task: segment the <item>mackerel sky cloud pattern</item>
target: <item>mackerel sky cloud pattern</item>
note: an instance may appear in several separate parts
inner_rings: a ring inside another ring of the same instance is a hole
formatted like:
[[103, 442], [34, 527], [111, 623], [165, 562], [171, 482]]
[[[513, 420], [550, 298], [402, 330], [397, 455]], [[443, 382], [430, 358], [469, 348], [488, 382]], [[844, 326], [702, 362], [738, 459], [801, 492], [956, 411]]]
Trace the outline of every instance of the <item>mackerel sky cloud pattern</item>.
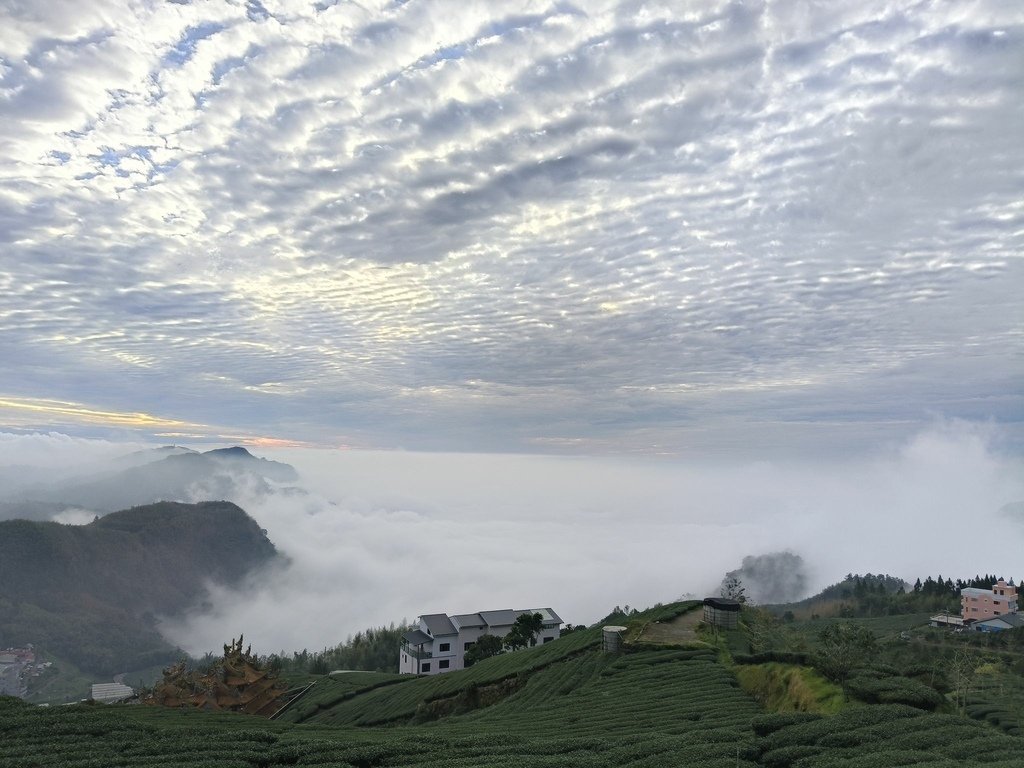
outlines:
[[[461, 450], [711, 452], [845, 449], [903, 436], [938, 416], [997, 422], [1023, 448], [1022, 346], [1024, 266], [1024, 6], [1008, 2], [714, 3], [273, 2], [0, 1], [0, 397], [80, 403], [91, 412], [151, 413], [162, 419], [328, 444]], [[76, 426], [57, 413], [26, 424], [22, 408], [18, 428]]]

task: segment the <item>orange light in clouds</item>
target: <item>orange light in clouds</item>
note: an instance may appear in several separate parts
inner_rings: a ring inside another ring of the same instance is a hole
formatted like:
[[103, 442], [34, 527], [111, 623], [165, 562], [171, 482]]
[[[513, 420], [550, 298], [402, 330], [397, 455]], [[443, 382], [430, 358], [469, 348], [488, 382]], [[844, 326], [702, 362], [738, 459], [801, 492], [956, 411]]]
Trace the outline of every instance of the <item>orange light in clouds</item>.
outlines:
[[267, 448], [300, 448], [317, 447], [315, 444], [303, 441], [261, 436], [231, 435], [216, 435], [227, 441], [232, 441], [241, 443], [247, 446]]
[[157, 428], [162, 430], [150, 432], [153, 436], [162, 438], [213, 439], [264, 448], [315, 447], [310, 443], [290, 439], [244, 434], [227, 434], [220, 428], [208, 425], [165, 418], [141, 412], [122, 412], [96, 409], [74, 402], [34, 398], [0, 397], [0, 414], [5, 410], [13, 411], [18, 418], [11, 419], [34, 427], [71, 423], [145, 430]]
[[140, 428], [149, 427], [204, 427], [205, 425], [164, 418], [141, 412], [126, 412], [108, 411], [90, 408], [80, 403], [32, 398], [0, 397], [0, 410], [5, 409], [34, 414], [58, 417], [78, 423]]

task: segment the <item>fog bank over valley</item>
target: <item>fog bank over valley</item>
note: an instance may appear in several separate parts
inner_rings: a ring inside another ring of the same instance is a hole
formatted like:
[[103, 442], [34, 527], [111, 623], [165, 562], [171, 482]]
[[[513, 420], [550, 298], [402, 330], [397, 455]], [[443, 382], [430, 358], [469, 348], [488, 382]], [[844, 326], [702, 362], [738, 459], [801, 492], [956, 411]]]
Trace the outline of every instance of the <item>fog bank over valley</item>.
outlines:
[[[995, 430], [957, 422], [938, 425], [902, 445], [881, 449], [875, 455], [825, 462], [688, 462], [651, 458], [602, 458], [482, 454], [447, 454], [299, 449], [253, 450], [254, 454], [294, 466], [300, 475], [296, 483], [217, 483], [260, 524], [290, 563], [255, 573], [242, 591], [214, 587], [207, 602], [187, 620], [159, 627], [168, 639], [195, 654], [216, 648], [241, 631], [262, 651], [330, 647], [360, 629], [426, 613], [550, 606], [571, 623], [593, 623], [617, 605], [646, 606], [687, 594], [714, 593], [726, 572], [742, 568], [750, 596], [773, 600], [781, 590], [795, 600], [852, 572], [885, 572], [911, 579], [929, 574], [957, 577], [992, 571], [1020, 573], [1024, 520], [1015, 512], [1024, 496], [1021, 458], [1001, 451]], [[111, 443], [49, 436], [0, 437], [0, 464], [46, 468], [47, 452], [37, 448], [51, 440], [60, 468], [112, 461], [128, 452]], [[807, 573], [777, 573], [797, 558], [743, 559], [781, 550], [802, 557]], [[979, 548], [962, 546], [967, 525], [998, 533]], [[91, 519], [90, 509], [69, 508], [50, 515], [60, 523], [84, 523]], [[209, 490], [197, 485], [188, 492], [201, 495]], [[766, 584], [749, 583], [763, 572]]]

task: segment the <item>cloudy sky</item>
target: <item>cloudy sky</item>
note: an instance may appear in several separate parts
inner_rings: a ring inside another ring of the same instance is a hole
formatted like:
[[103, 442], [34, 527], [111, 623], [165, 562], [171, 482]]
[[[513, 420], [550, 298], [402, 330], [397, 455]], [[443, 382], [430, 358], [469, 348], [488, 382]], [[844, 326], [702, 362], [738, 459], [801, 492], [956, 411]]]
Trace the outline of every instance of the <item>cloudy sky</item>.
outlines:
[[1024, 5], [1003, 0], [816, 2], [359, 2], [292, 0], [0, 0], [0, 425], [9, 430], [183, 441], [199, 437], [317, 445], [473, 451], [707, 454], [839, 453], [909, 436], [938, 418], [995, 423], [1005, 443], [1024, 451], [1024, 302]]

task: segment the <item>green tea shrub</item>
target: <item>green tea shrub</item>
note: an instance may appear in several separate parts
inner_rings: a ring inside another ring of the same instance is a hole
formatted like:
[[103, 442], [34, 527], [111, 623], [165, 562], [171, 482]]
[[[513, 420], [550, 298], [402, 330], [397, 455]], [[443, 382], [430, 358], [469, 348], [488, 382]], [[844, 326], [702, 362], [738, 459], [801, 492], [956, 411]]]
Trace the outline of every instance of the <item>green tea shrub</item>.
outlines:
[[811, 654], [799, 652], [769, 650], [764, 652], [745, 654], [734, 654], [732, 658], [736, 664], [745, 665], [753, 665], [774, 662], [806, 666], [810, 664]]
[[891, 677], [877, 678], [859, 674], [847, 681], [847, 689], [850, 694], [863, 701], [871, 703], [903, 704], [929, 711], [933, 711], [943, 704], [944, 699], [935, 689], [915, 680], [902, 677]]
[[770, 751], [761, 756], [760, 763], [767, 768], [788, 768], [797, 760], [801, 758], [818, 755], [823, 751], [822, 747], [811, 745], [793, 745]]
[[799, 723], [820, 720], [821, 716], [816, 714], [801, 712], [786, 712], [761, 715], [754, 717], [751, 722], [751, 727], [757, 736], [765, 736], [778, 730]]

